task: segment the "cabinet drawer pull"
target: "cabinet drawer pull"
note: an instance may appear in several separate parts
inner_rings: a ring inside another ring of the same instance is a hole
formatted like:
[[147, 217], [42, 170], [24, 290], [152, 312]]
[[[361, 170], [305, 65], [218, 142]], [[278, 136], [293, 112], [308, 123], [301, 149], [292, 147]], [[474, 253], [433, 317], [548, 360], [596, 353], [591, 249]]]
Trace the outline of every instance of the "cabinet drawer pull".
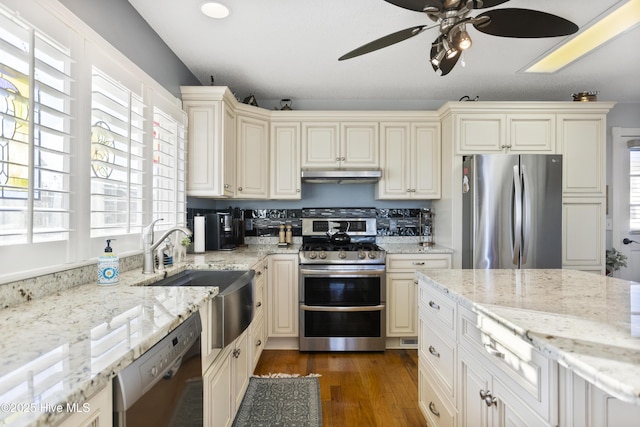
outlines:
[[436, 351], [436, 350], [433, 346], [429, 346], [429, 352], [436, 357], [440, 358], [440, 353]]
[[505, 358], [505, 354], [501, 352], [491, 345], [489, 344], [485, 344], [484, 346], [486, 351], [490, 354], [501, 359], [503, 359]]
[[440, 417], [440, 413], [437, 410], [435, 404], [431, 401], [429, 404], [429, 409], [436, 417]]
[[425, 265], [425, 262], [423, 261], [421, 262], [415, 261], [411, 263], [413, 264], [411, 265]]
[[430, 301], [429, 302], [429, 306], [434, 309], [439, 310], [440, 308], [441, 307], [432, 300]]

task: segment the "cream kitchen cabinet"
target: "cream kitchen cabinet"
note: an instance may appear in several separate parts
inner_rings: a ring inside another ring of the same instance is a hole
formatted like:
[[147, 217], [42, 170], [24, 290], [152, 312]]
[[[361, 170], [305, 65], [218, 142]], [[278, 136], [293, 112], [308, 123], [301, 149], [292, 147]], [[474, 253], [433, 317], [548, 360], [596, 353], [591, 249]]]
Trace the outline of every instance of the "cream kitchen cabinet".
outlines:
[[562, 258], [563, 268], [593, 271], [597, 270], [604, 275], [605, 265], [605, 228], [606, 212], [605, 199], [596, 197], [592, 198], [576, 198], [566, 197], [563, 199], [562, 220], [563, 243]]
[[441, 148], [440, 127], [438, 123], [382, 122], [380, 126], [380, 143], [382, 178], [377, 185], [377, 199], [436, 199], [440, 197], [441, 169]]
[[451, 268], [451, 256], [447, 254], [388, 254], [386, 262], [386, 292], [387, 314], [387, 337], [414, 337], [418, 335], [418, 314], [417, 281], [415, 275], [416, 269]]
[[270, 199], [283, 199], [296, 200], [301, 199], [301, 168], [300, 164], [301, 152], [300, 140], [301, 126], [299, 122], [271, 122], [270, 170]]
[[[113, 426], [113, 403], [112, 384], [110, 381], [107, 386], [95, 394], [83, 404], [80, 403], [79, 410], [66, 418], [57, 426], [61, 427], [86, 427], [109, 426]], [[85, 413], [85, 407], [87, 410]]]
[[379, 146], [378, 123], [366, 121], [342, 122], [318, 122], [302, 121], [302, 138], [301, 167], [311, 169], [316, 168], [351, 168], [370, 169], [379, 167]]
[[247, 387], [252, 370], [251, 361], [251, 355], [248, 336], [248, 329], [233, 342], [225, 348], [213, 364], [203, 375], [204, 421], [204, 425], [219, 427], [230, 426], [234, 419], [236, 412], [239, 407]]
[[229, 91], [223, 87], [212, 87], [181, 87], [184, 108], [188, 116], [187, 164], [188, 170], [187, 195], [197, 197], [234, 197], [236, 188], [236, 133], [235, 112], [231, 106], [235, 100]]
[[447, 292], [420, 281], [419, 286], [419, 406], [430, 425], [467, 427], [484, 426], [556, 426], [558, 421], [558, 384], [557, 363], [548, 358], [500, 324], [463, 306]]
[[267, 299], [267, 317], [268, 337], [298, 337], [298, 308], [299, 302], [298, 297], [299, 293], [298, 284], [298, 254], [276, 254], [268, 256]]
[[268, 133], [269, 125], [266, 119], [238, 111], [237, 118], [237, 185], [235, 197], [245, 199], [269, 199], [269, 152]]
[[624, 402], [606, 393], [569, 370], [561, 367], [559, 371], [560, 375], [559, 425], [563, 427], [579, 427], [588, 426], [611, 427], [636, 427], [640, 418], [640, 406]]
[[600, 197], [605, 197], [606, 171], [606, 114], [585, 114], [561, 114], [558, 118], [559, 125], [558, 138], [561, 143], [560, 153], [563, 154], [563, 196], [568, 197], [583, 197], [587, 196]]
[[267, 340], [265, 320], [266, 304], [267, 299], [266, 296], [267, 289], [266, 285], [267, 271], [267, 259], [265, 258], [252, 267], [255, 272], [255, 277], [254, 284], [255, 288], [254, 305], [254, 319], [250, 325], [249, 334], [251, 353], [251, 369], [255, 367], [266, 344]]
[[498, 153], [545, 153], [552, 154], [556, 152], [556, 119], [555, 114], [526, 112], [522, 113], [461, 113], [456, 115], [455, 119], [457, 132], [455, 137], [457, 154]]

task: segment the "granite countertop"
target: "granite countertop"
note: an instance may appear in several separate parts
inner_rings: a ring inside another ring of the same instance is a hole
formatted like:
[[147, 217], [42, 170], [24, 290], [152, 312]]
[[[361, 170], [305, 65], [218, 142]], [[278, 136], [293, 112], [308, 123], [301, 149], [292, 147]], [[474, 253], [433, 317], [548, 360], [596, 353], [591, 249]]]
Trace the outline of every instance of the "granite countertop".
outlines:
[[[296, 244], [285, 247], [267, 244], [257, 244], [226, 252], [211, 252], [187, 255], [185, 261], [156, 274], [142, 275], [141, 268], [121, 273], [119, 284], [114, 286], [99, 286], [93, 283], [55, 291], [49, 295], [0, 310], [0, 328], [3, 338], [0, 342], [0, 425], [17, 426], [54, 425], [68, 414], [51, 409], [56, 406], [76, 403], [80, 405], [102, 388], [119, 372], [159, 341], [217, 294], [218, 287], [160, 287], [146, 286], [168, 275], [174, 274], [188, 268], [207, 269], [249, 269], [266, 255], [276, 253], [297, 253], [299, 248]], [[56, 289], [57, 284], [38, 283], [37, 286], [51, 286]]]
[[640, 405], [640, 283], [621, 280], [573, 270], [423, 270], [418, 272], [419, 277], [432, 285], [445, 291], [455, 300], [465, 306], [494, 319], [526, 340], [549, 357], [620, 400]]
[[382, 247], [388, 254], [453, 254], [454, 250], [439, 245], [427, 246], [420, 246], [417, 242], [407, 243], [385, 242], [379, 242], [378, 245]]

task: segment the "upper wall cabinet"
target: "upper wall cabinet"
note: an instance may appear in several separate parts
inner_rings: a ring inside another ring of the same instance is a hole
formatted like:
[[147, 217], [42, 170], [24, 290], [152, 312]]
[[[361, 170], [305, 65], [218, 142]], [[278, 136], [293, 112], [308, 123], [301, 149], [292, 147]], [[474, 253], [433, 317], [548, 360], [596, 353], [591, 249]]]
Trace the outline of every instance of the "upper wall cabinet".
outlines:
[[235, 100], [227, 88], [210, 86], [208, 87], [181, 87], [184, 108], [188, 115], [188, 171], [187, 192], [188, 196], [205, 197], [234, 197], [236, 186], [236, 133], [235, 112], [228, 105]]
[[455, 137], [456, 150], [458, 154], [498, 153], [555, 153], [556, 138], [555, 115], [542, 113], [487, 113], [474, 112], [455, 114], [456, 132]]
[[302, 153], [301, 164], [302, 168], [379, 168], [378, 139], [378, 122], [310, 122], [302, 121]]
[[384, 122], [380, 124], [381, 134], [381, 164], [383, 176], [377, 186], [377, 199], [435, 199], [440, 197], [441, 169], [441, 143], [439, 123]]
[[239, 110], [236, 117], [237, 125], [237, 185], [235, 197], [245, 199], [269, 199], [269, 166], [268, 121], [263, 118], [249, 115]]
[[300, 123], [296, 122], [271, 122], [271, 129], [270, 154], [270, 168], [271, 172], [270, 187], [270, 199], [301, 199], [301, 178], [300, 155]]

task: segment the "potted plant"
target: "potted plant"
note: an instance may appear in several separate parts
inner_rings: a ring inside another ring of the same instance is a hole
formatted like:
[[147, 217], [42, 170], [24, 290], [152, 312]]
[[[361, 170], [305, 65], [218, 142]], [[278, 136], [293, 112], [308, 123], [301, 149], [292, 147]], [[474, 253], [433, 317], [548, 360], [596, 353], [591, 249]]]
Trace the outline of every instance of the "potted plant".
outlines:
[[612, 276], [613, 272], [617, 271], [622, 267], [627, 267], [627, 257], [615, 248], [606, 250], [606, 272], [607, 276]]

